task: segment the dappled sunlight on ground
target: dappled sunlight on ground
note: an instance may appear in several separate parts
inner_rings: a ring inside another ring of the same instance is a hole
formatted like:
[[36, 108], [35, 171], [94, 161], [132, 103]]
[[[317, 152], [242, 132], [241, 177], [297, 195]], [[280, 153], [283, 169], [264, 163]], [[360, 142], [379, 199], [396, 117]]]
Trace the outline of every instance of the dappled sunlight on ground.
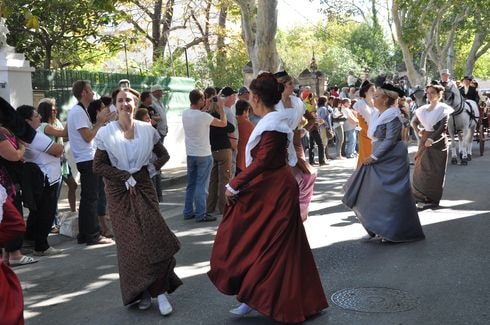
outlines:
[[205, 261], [203, 262], [194, 263], [191, 265], [183, 266], [179, 266], [175, 268], [175, 273], [182, 279], [199, 275], [207, 273], [210, 269], [210, 263], [209, 261]]

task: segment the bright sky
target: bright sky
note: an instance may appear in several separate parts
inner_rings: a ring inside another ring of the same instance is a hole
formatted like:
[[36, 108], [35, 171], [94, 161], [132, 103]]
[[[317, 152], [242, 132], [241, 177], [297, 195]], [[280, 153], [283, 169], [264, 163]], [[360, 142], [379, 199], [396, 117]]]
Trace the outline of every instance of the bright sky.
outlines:
[[310, 23], [314, 25], [318, 21], [322, 19], [322, 15], [318, 11], [320, 0], [315, 0], [311, 2], [308, 0], [278, 0], [278, 28], [282, 30], [287, 30], [292, 28], [296, 26], [305, 25]]

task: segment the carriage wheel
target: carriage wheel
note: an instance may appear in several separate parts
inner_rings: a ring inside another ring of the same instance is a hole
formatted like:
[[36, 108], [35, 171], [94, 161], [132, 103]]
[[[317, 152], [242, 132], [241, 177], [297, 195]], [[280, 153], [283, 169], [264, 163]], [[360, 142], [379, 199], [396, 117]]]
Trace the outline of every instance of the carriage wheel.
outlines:
[[485, 138], [484, 129], [482, 123], [480, 123], [479, 128], [479, 138], [480, 152], [480, 156], [483, 156], [485, 143]]

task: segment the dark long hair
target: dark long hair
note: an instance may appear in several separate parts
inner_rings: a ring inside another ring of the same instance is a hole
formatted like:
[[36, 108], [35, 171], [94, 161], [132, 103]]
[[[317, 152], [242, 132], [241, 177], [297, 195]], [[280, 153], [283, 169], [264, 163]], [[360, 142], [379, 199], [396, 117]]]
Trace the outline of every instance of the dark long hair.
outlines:
[[46, 102], [41, 102], [38, 106], [38, 113], [40, 114], [41, 118], [41, 122], [43, 122], [48, 123], [52, 113], [52, 110], [54, 107], [53, 103], [48, 101], [44, 101]]

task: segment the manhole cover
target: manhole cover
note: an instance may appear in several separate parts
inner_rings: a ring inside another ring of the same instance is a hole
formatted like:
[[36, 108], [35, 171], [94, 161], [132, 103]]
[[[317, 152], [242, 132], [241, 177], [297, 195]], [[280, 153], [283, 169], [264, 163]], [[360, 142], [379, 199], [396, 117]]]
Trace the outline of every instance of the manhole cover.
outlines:
[[387, 313], [400, 312], [410, 310], [417, 306], [417, 301], [415, 298], [411, 297], [405, 292], [397, 289], [385, 288], [348, 288], [337, 291], [333, 294], [331, 300], [337, 305], [345, 309], [363, 312], [380, 313]]

